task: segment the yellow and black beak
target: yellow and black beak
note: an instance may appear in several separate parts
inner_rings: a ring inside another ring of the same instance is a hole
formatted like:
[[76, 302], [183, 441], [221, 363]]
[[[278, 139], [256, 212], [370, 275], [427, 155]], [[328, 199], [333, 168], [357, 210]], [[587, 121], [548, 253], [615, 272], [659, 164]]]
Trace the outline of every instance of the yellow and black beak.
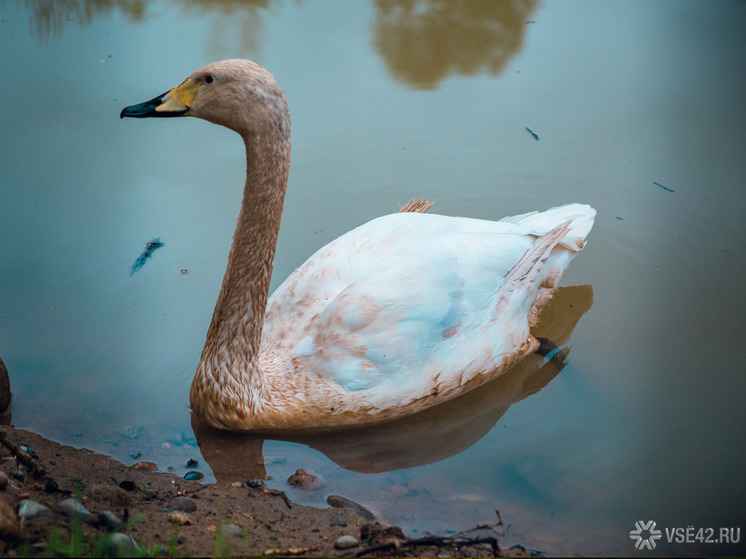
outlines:
[[202, 82], [193, 78], [188, 78], [183, 82], [169, 91], [146, 102], [126, 107], [120, 112], [120, 118], [129, 117], [137, 118], [158, 117], [169, 117], [186, 116], [200, 86]]

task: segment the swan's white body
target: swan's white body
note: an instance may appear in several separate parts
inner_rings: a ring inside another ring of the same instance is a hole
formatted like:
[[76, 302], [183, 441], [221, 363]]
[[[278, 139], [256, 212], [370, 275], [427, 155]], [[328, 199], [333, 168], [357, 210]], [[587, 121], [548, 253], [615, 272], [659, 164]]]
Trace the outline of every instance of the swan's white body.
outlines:
[[[539, 345], [528, 330], [555, 292], [568, 265], [584, 245], [596, 213], [591, 207], [577, 204], [491, 221], [407, 212], [380, 217], [336, 239], [309, 258], [266, 300], [289, 162], [289, 128], [283, 94], [269, 74], [249, 61], [224, 61], [203, 68], [177, 88], [157, 99], [155, 105], [172, 110], [184, 84], [197, 89], [181, 111], [232, 127], [245, 138], [248, 166], [244, 199], [223, 285], [192, 389], [191, 404], [195, 412], [214, 427], [241, 430], [279, 430], [332, 427], [381, 421], [403, 415], [451, 398], [500, 374]], [[251, 85], [249, 94], [226, 89], [223, 98], [247, 95], [257, 104], [257, 86], [261, 88], [260, 123], [228, 125], [224, 116], [203, 113], [222, 99], [199, 91], [205, 83], [226, 82], [236, 74]], [[127, 114], [122, 116], [165, 116], [161, 114]]]

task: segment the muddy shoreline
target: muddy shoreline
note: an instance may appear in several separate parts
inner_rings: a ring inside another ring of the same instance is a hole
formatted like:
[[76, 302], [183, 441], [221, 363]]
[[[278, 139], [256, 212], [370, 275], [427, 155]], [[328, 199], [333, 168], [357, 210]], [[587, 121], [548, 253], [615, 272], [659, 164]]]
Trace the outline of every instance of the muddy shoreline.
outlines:
[[[524, 548], [504, 549], [499, 546], [501, 531], [496, 524], [457, 534], [410, 539], [398, 528], [382, 525], [365, 509], [341, 497], [332, 500], [328, 509], [311, 508], [293, 503], [282, 492], [265, 488], [260, 480], [244, 480], [228, 486], [187, 481], [172, 474], [155, 471], [155, 464], [139, 463], [128, 467], [108, 457], [86, 450], [61, 445], [33, 433], [0, 425], [0, 486], [4, 475], [8, 484], [0, 492], [0, 555], [92, 554], [115, 550], [117, 545], [124, 545], [124, 555], [141, 554], [190, 557], [211, 556], [259, 556], [263, 555], [323, 557], [346, 556], [461, 556], [478, 557], [531, 555]], [[72, 498], [91, 514], [64, 512]], [[46, 507], [35, 517], [29, 503]], [[125, 534], [111, 541], [113, 533]], [[124, 525], [117, 529], [116, 520]]]

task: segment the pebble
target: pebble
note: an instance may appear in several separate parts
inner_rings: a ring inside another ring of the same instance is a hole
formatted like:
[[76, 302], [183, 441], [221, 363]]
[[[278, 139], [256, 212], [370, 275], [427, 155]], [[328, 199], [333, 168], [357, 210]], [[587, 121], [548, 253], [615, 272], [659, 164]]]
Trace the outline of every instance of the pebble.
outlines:
[[25, 476], [24, 472], [20, 470], [15, 470], [17, 471], [13, 471], [10, 473], [10, 477], [19, 481], [24, 481], [25, 477]]
[[351, 500], [341, 496], [335, 495], [329, 495], [326, 501], [329, 506], [337, 508], [349, 508], [353, 510], [365, 520], [373, 520], [375, 517], [373, 513], [361, 505]]
[[172, 499], [169, 504], [169, 507], [174, 510], [186, 512], [192, 512], [196, 510], [197, 506], [193, 499], [187, 497], [179, 496]]
[[108, 546], [109, 555], [122, 557], [131, 556], [135, 556], [140, 554], [140, 550], [134, 539], [130, 536], [118, 532], [111, 534]]
[[20, 501], [18, 515], [23, 518], [29, 520], [42, 516], [54, 516], [51, 510], [45, 506], [33, 501], [27, 500]]
[[58, 484], [55, 480], [51, 478], [47, 478], [44, 489], [45, 492], [50, 494], [58, 492], [59, 488]]
[[66, 516], [71, 517], [77, 516], [87, 522], [93, 520], [94, 516], [81, 504], [76, 500], [72, 498], [68, 498], [58, 503], [55, 507], [56, 511]]
[[346, 549], [354, 547], [359, 545], [359, 541], [354, 537], [350, 535], [344, 535], [335, 540], [334, 545], [335, 549]]
[[317, 489], [323, 485], [321, 479], [317, 476], [308, 472], [304, 469], [299, 469], [288, 478], [288, 483], [294, 486], [309, 490]]
[[196, 481], [200, 480], [204, 478], [204, 474], [200, 472], [196, 471], [190, 471], [185, 474], [184, 479], [188, 481]]
[[142, 461], [136, 463], [129, 467], [131, 470], [138, 471], [153, 471], [157, 470], [157, 466], [155, 463]]
[[221, 531], [222, 535], [234, 537], [235, 536], [242, 536], [242, 531], [241, 527], [235, 524], [227, 524], [221, 526]]
[[252, 479], [247, 481], [246, 481], [244, 485], [248, 488], [255, 489], [264, 487], [265, 484], [263, 480], [259, 479]]
[[137, 488], [136, 483], [132, 480], [122, 480], [124, 481], [120, 482], [119, 487], [125, 490], [126, 491], [133, 491]]
[[8, 477], [4, 472], [0, 471], [0, 490], [2, 490], [6, 489], [9, 483], [9, 481]]
[[101, 525], [105, 526], [114, 532], [118, 532], [122, 527], [122, 523], [116, 515], [109, 511], [106, 511], [97, 513], [97, 518]]
[[192, 525], [192, 520], [185, 513], [181, 512], [172, 512], [168, 517], [169, 521], [175, 524], [182, 525]]

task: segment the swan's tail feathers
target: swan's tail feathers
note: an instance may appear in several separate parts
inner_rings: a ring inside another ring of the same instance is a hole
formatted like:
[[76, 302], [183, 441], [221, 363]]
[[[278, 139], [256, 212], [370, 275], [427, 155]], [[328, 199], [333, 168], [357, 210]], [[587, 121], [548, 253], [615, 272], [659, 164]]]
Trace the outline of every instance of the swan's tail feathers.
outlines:
[[[555, 265], [550, 266], [545, 271], [545, 266], [554, 249], [573, 231], [573, 221], [567, 221], [555, 227], [545, 234], [539, 237], [504, 277], [499, 290], [499, 294], [492, 316], [496, 321], [518, 309], [524, 309], [528, 311], [529, 325], [535, 324], [541, 311], [553, 296], [565, 271], [564, 266], [557, 270]], [[582, 250], [582, 245], [577, 248], [571, 250]], [[569, 264], [570, 259], [565, 263]]]
[[400, 213], [410, 212], [419, 213], [424, 213], [428, 211], [434, 204], [434, 202], [425, 200], [423, 196], [416, 200], [413, 197], [407, 204], [400, 209]]
[[532, 212], [505, 218], [502, 221], [526, 225], [532, 228], [533, 234], [541, 235], [554, 228], [556, 224], [570, 221], [570, 226], [566, 235], [559, 244], [575, 252], [582, 250], [586, 239], [594, 223], [596, 212], [591, 206], [582, 204], [569, 204], [540, 212]]

